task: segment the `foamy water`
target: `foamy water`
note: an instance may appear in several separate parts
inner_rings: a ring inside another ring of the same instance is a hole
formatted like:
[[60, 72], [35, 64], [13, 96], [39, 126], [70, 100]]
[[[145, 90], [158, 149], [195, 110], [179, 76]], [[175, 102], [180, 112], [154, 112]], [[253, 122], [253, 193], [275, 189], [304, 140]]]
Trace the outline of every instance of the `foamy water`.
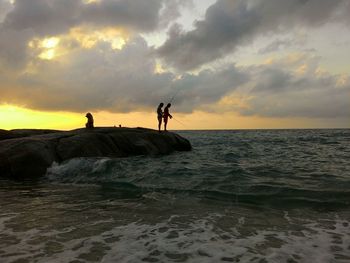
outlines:
[[51, 167], [46, 177], [39, 181], [23, 182], [0, 181], [0, 262], [215, 262], [350, 262], [350, 167], [348, 163], [350, 155], [350, 130], [262, 131], [182, 132], [190, 140], [195, 148], [192, 152], [156, 157], [136, 157], [120, 159], [100, 158], [77, 158]]
[[[114, 220], [96, 221], [84, 229], [77, 230], [77, 226], [68, 227], [61, 230], [52, 230], [37, 228], [24, 231], [16, 231], [7, 226], [17, 215], [2, 215], [0, 226], [2, 239], [6, 238], [10, 242], [0, 245], [2, 252], [2, 262], [14, 262], [22, 258], [21, 262], [69, 262], [75, 259], [91, 262], [186, 262], [217, 262], [221, 261], [236, 262], [332, 262], [348, 262], [350, 258], [349, 252], [350, 240], [349, 221], [342, 219], [319, 219], [315, 221], [306, 221], [302, 219], [288, 217], [288, 230], [282, 230], [280, 226], [270, 227], [263, 230], [259, 228], [253, 231], [244, 217], [236, 218], [225, 215], [213, 214], [190, 222], [186, 217], [174, 215], [165, 220], [150, 224], [140, 220], [119, 226], [114, 226]], [[220, 219], [231, 225], [226, 229], [220, 228]]]

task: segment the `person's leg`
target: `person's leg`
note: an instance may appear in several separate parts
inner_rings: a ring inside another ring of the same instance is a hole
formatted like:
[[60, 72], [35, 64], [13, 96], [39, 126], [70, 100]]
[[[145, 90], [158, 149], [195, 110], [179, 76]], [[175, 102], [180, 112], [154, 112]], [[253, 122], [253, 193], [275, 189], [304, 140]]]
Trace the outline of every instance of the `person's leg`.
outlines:
[[158, 130], [161, 131], [162, 118], [160, 118], [162, 117], [158, 118]]
[[164, 120], [164, 131], [167, 131], [167, 124], [168, 120], [166, 117]]

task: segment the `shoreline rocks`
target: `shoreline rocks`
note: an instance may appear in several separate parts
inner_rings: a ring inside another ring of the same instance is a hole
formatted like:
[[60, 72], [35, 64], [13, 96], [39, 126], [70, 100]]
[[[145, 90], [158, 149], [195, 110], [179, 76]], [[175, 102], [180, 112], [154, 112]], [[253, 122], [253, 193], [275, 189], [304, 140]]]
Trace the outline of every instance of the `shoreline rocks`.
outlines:
[[191, 151], [191, 145], [188, 140], [172, 132], [159, 132], [154, 130], [142, 128], [113, 128], [106, 128], [80, 129], [69, 131], [41, 130], [18, 130], [8, 131], [0, 130], [0, 177], [15, 179], [20, 180], [45, 175], [47, 169], [55, 162], [60, 163], [71, 158], [82, 157], [123, 157], [139, 155], [153, 155], [168, 154], [174, 151]]

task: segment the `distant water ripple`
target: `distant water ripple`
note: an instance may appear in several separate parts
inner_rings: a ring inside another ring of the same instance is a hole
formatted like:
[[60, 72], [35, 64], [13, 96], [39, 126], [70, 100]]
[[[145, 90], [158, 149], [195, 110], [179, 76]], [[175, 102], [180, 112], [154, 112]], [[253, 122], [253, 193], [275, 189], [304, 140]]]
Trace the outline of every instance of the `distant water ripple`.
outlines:
[[123, 188], [122, 184], [131, 185], [141, 193], [151, 191], [169, 192], [201, 196], [209, 198], [222, 198], [233, 201], [278, 203], [285, 206], [293, 202], [314, 202], [323, 205], [350, 205], [350, 145], [349, 130], [325, 130], [321, 131], [307, 130], [298, 131], [292, 130], [283, 131], [243, 131], [181, 132], [184, 136], [190, 139], [194, 147], [192, 152], [180, 153], [159, 157], [137, 157], [122, 159], [92, 158], [82, 158], [74, 159], [60, 165], [55, 165], [49, 170], [48, 177], [52, 182], [87, 184], [101, 184]]
[[184, 131], [178, 132], [191, 141], [194, 150], [190, 152], [177, 152], [167, 156], [120, 158], [76, 158], [61, 164], [54, 164], [49, 170], [45, 178], [38, 181], [18, 182], [0, 180], [0, 262], [166, 262], [241, 262], [350, 262], [350, 130], [253, 130], [249, 131]]

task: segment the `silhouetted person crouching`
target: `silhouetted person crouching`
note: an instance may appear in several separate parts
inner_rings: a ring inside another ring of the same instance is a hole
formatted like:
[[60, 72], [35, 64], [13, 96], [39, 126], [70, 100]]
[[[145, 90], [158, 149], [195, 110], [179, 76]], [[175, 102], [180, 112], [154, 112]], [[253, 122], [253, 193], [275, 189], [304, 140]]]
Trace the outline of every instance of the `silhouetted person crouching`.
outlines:
[[164, 120], [164, 131], [167, 131], [167, 125], [169, 116], [171, 120], [172, 116], [169, 111], [169, 108], [172, 106], [170, 105], [172, 104], [168, 103], [164, 110], [163, 116]]
[[87, 113], [86, 116], [87, 119], [86, 128], [94, 128], [94, 121], [93, 117], [91, 113]]

